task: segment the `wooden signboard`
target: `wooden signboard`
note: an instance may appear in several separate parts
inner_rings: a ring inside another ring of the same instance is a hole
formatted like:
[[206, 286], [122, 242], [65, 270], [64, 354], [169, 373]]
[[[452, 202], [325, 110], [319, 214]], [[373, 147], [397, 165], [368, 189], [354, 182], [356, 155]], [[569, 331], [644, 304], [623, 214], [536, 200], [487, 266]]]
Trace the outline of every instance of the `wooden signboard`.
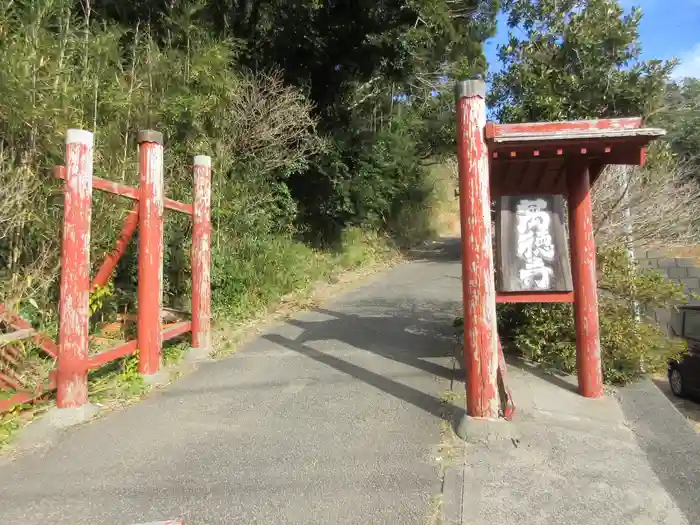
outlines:
[[504, 196], [496, 199], [496, 257], [497, 261], [496, 274], [497, 290], [501, 292], [567, 292], [572, 290], [572, 281], [568, 245], [563, 222], [564, 218], [563, 197], [558, 195], [547, 195], [543, 196]]

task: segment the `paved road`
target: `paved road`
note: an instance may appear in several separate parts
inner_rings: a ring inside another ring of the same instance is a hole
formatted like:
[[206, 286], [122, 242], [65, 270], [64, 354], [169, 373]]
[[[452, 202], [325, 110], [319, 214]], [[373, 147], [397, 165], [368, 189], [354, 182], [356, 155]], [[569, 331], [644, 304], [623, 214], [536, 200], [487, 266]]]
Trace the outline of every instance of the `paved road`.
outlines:
[[[0, 467], [0, 524], [5, 525], [126, 525], [182, 516], [188, 525], [432, 525], [436, 501], [443, 501], [444, 525], [693, 525], [700, 522], [700, 437], [650, 380], [595, 401], [578, 397], [570, 379], [548, 376], [522, 362], [512, 361], [509, 372], [518, 412], [515, 423], [498, 422], [492, 434], [476, 432], [467, 443], [453, 442], [450, 449], [441, 435], [444, 393], [451, 387], [459, 397], [465, 388], [452, 368], [452, 319], [460, 304], [460, 284], [457, 246], [451, 242], [427, 252], [424, 259], [400, 267], [316, 311], [303, 314], [263, 334], [229, 359], [203, 365], [199, 370], [129, 409], [64, 433], [55, 445]], [[450, 458], [451, 466], [442, 480], [437, 457]]]
[[0, 521], [4, 525], [62, 524], [79, 525], [126, 525], [183, 516], [187, 525], [258, 525], [424, 524], [442, 487], [434, 452], [440, 439], [441, 395], [447, 389], [454, 370], [448, 355], [452, 349], [451, 322], [460, 300], [459, 267], [453, 247], [449, 252], [430, 251], [425, 260], [396, 267], [390, 273], [328, 304], [323, 310], [303, 314], [265, 333], [230, 358], [200, 366], [199, 370], [129, 409], [66, 432], [55, 445], [2, 466], [0, 473]]

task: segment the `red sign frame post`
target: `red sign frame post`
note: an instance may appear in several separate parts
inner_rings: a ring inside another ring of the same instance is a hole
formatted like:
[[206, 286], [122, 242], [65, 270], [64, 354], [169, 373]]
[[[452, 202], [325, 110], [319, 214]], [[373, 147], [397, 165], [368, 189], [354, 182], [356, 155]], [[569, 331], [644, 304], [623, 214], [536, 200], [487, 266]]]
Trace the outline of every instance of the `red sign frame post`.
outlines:
[[484, 130], [486, 122], [485, 83], [481, 80], [466, 80], [456, 84], [457, 112], [457, 136], [460, 200], [460, 221], [461, 227], [464, 318], [464, 364], [467, 376], [467, 412], [470, 417], [498, 418], [499, 400], [497, 379], [498, 359], [498, 346], [492, 238], [490, 210], [488, 150], [484, 138]]

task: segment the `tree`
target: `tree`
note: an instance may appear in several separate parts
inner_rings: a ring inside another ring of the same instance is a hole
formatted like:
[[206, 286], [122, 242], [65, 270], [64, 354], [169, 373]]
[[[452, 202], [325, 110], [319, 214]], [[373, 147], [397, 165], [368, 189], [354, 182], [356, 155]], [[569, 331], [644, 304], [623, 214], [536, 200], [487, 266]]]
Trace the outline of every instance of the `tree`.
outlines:
[[341, 101], [347, 89], [357, 82], [362, 89], [384, 81], [433, 86], [438, 76], [453, 71], [462, 74], [486, 70], [481, 43], [494, 33], [498, 0], [361, 0], [354, 2], [338, 0], [216, 0], [203, 3], [177, 3], [166, 0], [138, 0], [130, 2], [99, 0], [95, 8], [101, 16], [130, 25], [147, 22], [166, 40], [176, 25], [180, 30], [194, 21], [220, 37], [237, 39], [243, 48], [238, 61], [253, 70], [282, 69], [288, 83], [305, 88], [321, 113], [327, 118], [349, 116]]
[[638, 39], [638, 28], [643, 12], [639, 9], [625, 12], [616, 0], [505, 0], [504, 6], [508, 14], [508, 24], [512, 31], [508, 43], [499, 49], [499, 56], [505, 67], [493, 77], [492, 103], [500, 121], [507, 122], [595, 118], [653, 114], [662, 105], [664, 90], [675, 61], [640, 60], [641, 48]]
[[700, 181], [700, 79], [692, 78], [687, 78], [681, 81], [669, 83], [666, 90], [665, 106], [654, 118], [654, 123], [666, 129], [668, 133], [667, 137], [672, 149], [686, 165], [687, 170]]
[[[611, 246], [619, 243], [631, 232], [636, 248], [657, 247], [661, 239], [666, 248], [692, 245], [700, 239], [700, 225], [697, 220], [697, 211], [700, 206], [700, 186], [694, 181], [689, 179], [687, 172], [673, 157], [662, 160], [658, 159], [645, 169], [632, 169], [628, 166], [609, 166], [597, 182], [592, 193], [593, 198], [594, 230], [596, 242], [602, 246]], [[635, 211], [631, 216], [625, 213], [626, 206]], [[621, 171], [627, 172], [621, 178]]]

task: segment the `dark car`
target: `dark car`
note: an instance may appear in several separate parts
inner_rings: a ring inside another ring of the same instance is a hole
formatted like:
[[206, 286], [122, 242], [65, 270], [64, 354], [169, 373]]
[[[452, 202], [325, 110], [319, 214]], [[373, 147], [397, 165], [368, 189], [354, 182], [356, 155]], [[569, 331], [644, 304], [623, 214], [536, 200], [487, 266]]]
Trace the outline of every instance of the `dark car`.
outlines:
[[681, 325], [680, 336], [688, 341], [688, 353], [679, 360], [669, 362], [668, 375], [670, 387], [673, 394], [680, 397], [700, 397], [700, 305], [684, 306], [680, 311], [681, 319]]

